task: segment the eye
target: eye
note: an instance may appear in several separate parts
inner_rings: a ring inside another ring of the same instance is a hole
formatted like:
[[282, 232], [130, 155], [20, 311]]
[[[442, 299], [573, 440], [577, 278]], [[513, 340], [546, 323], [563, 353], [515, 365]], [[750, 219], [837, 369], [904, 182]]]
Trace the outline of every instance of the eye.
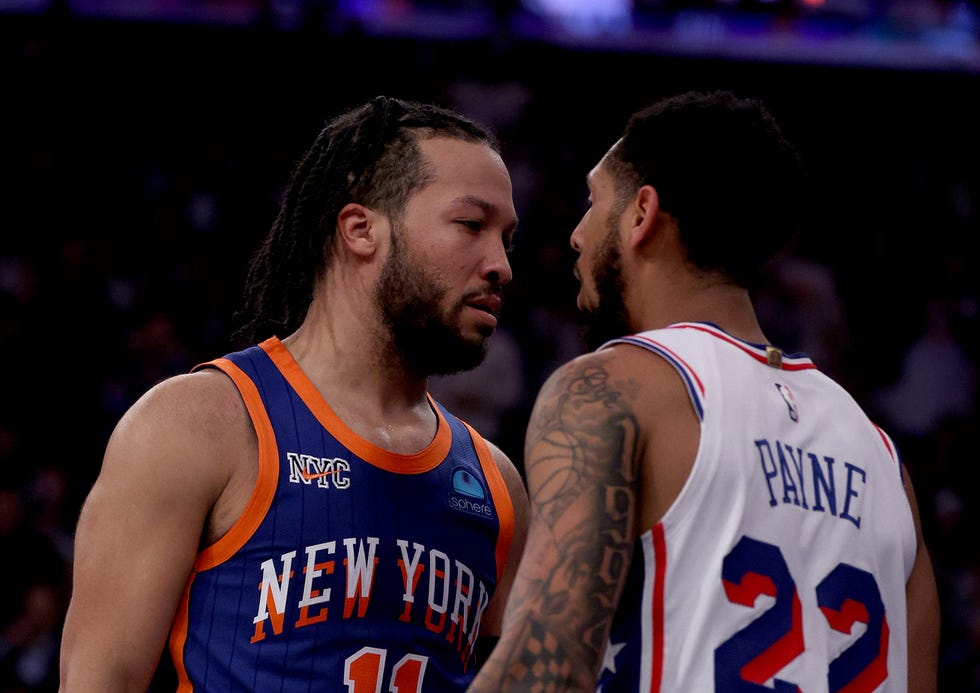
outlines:
[[467, 228], [472, 231], [478, 231], [482, 230], [483, 226], [483, 222], [480, 220], [474, 220], [461, 220], [457, 223], [459, 223]]

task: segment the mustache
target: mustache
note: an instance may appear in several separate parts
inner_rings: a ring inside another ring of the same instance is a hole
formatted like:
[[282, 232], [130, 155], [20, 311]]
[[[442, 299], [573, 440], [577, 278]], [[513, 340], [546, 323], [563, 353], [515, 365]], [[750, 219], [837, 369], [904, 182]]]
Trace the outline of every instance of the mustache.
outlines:
[[503, 300], [503, 287], [490, 285], [489, 286], [471, 290], [465, 293], [463, 297], [463, 302], [477, 301], [483, 299], [491, 299], [502, 302]]

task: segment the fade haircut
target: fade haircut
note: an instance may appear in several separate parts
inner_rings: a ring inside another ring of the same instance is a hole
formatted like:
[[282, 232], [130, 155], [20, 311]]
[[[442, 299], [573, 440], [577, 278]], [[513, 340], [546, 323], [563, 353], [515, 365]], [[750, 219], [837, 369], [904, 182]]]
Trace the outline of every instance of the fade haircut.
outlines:
[[396, 223], [401, 220], [408, 198], [432, 179], [418, 141], [435, 137], [447, 137], [485, 145], [500, 154], [500, 147], [495, 135], [486, 127], [447, 107], [379, 96], [365, 104], [352, 108], [328, 121], [293, 170], [275, 221], [249, 264], [244, 291], [244, 304], [236, 316], [236, 336], [255, 342], [273, 335], [285, 337], [300, 326], [310, 305], [316, 280], [327, 270], [338, 213], [347, 203], [359, 203], [388, 215]]
[[799, 231], [803, 212], [803, 172], [797, 149], [787, 140], [775, 119], [760, 100], [739, 98], [727, 91], [694, 92], [667, 97], [634, 113], [628, 121], [623, 134], [608, 156], [609, 168], [619, 187], [617, 203], [630, 199], [642, 185], [652, 185], [658, 192], [660, 209], [674, 217], [689, 263], [702, 270], [721, 273], [740, 286], [752, 286], [762, 266]]

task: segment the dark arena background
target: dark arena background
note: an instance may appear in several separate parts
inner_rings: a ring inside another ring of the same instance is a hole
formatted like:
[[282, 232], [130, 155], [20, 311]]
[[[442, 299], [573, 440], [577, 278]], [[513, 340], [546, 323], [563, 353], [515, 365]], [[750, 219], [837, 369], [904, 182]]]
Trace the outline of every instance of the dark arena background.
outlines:
[[289, 170], [329, 115], [378, 94], [440, 101], [493, 124], [503, 142], [521, 218], [502, 324], [485, 364], [472, 373], [435, 380], [431, 390], [503, 447], [520, 466], [524, 426], [536, 389], [556, 365], [580, 352], [568, 238], [584, 207], [586, 173], [618, 132], [631, 108], [675, 91], [721, 87], [764, 99], [801, 150], [811, 179], [807, 232], [772, 268], [756, 295], [767, 336], [788, 350], [804, 351], [851, 392], [896, 439], [913, 476], [944, 603], [940, 691], [980, 691], [980, 462], [976, 386], [980, 333], [980, 278], [976, 240], [980, 227], [980, 7], [975, 0], [132, 0], [0, 0], [0, 466], [0, 528], [5, 590], [0, 605], [0, 693], [56, 691], [60, 629], [69, 595], [73, 531], [81, 503], [97, 472], [110, 430], [126, 408], [153, 383], [238, 347], [230, 337], [248, 257], [274, 217]]

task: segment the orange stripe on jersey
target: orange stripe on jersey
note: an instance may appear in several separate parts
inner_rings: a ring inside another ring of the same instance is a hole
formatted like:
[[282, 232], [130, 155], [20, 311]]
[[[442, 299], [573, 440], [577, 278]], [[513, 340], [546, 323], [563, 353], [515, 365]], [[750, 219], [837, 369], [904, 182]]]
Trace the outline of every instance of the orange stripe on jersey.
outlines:
[[194, 690], [189, 680], [183, 658], [183, 652], [187, 637], [189, 620], [189, 596], [196, 573], [192, 573], [181, 598], [174, 622], [170, 638], [170, 650], [178, 681], [177, 693], [190, 693]]
[[175, 618], [170, 639], [170, 650], [178, 680], [177, 693], [189, 693], [194, 690], [188, 678], [183, 658], [183, 652], [187, 637], [189, 618], [188, 614], [190, 591], [197, 573], [217, 565], [226, 560], [245, 544], [264, 518], [272, 502], [278, 483], [278, 452], [273, 428], [254, 383], [231, 360], [220, 358], [196, 367], [214, 366], [230, 377], [238, 389], [255, 428], [258, 444], [258, 469], [256, 483], [246, 508], [228, 532], [216, 542], [199, 553], [195, 561], [194, 569], [184, 590]]
[[501, 580], [504, 566], [513, 538], [515, 520], [512, 499], [498, 467], [486, 442], [470, 425], [463, 421], [464, 425], [469, 432], [488, 483], [497, 512], [499, 527], [499, 533], [496, 547], [497, 581]]
[[258, 471], [256, 483], [251, 498], [242, 514], [228, 532], [223, 537], [200, 553], [195, 563], [195, 571], [206, 570], [226, 560], [245, 544], [263, 520], [271, 504], [278, 484], [279, 464], [278, 450], [272, 425], [256, 387], [250, 378], [236, 365], [228, 359], [222, 358], [210, 362], [229, 376], [235, 383], [243, 399], [257, 434], [258, 448]]
[[437, 431], [431, 443], [421, 451], [413, 454], [398, 454], [385, 450], [362, 438], [349, 428], [336, 414], [306, 375], [280, 340], [274, 336], [259, 344], [318, 420], [341, 444], [368, 463], [385, 470], [400, 473], [421, 473], [434, 468], [442, 462], [449, 452], [452, 443], [449, 427], [431, 398], [427, 395], [430, 406], [438, 417]]

